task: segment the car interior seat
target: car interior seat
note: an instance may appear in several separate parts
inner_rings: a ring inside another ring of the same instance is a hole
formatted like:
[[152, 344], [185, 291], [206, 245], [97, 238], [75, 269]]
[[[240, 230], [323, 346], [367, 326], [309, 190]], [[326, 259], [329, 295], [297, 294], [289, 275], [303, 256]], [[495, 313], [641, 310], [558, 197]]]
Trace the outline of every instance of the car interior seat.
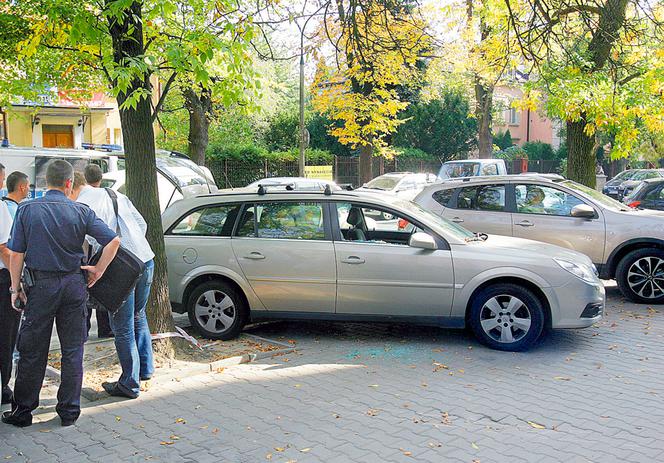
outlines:
[[348, 232], [348, 239], [352, 241], [366, 241], [366, 236], [364, 232], [361, 227], [363, 221], [362, 216], [360, 209], [356, 207], [352, 207], [349, 211], [346, 221], [351, 227]]

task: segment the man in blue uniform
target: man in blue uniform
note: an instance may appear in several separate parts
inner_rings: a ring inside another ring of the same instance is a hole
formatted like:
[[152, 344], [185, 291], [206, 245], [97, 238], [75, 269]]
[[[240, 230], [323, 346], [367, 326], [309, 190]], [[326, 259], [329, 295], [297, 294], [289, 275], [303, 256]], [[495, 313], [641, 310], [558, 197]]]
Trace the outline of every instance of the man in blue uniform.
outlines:
[[[101, 277], [118, 250], [121, 240], [86, 206], [69, 200], [67, 196], [73, 185], [73, 168], [67, 161], [55, 160], [47, 166], [46, 177], [48, 190], [43, 197], [20, 205], [13, 226], [9, 243], [12, 304], [16, 309], [25, 304], [25, 317], [19, 332], [18, 349], [20, 353], [11, 412], [3, 413], [2, 422], [22, 427], [32, 424], [32, 411], [38, 407], [40, 391], [45, 373], [52, 329], [55, 320], [62, 353], [61, 382], [58, 392], [56, 410], [63, 426], [73, 425], [80, 414], [80, 396], [82, 381], [83, 344], [86, 338], [86, 277], [83, 270], [87, 271], [87, 286], [91, 286]], [[95, 238], [105, 248], [97, 266], [83, 266], [83, 244], [86, 234]], [[24, 263], [28, 274], [22, 287], [21, 276]]]

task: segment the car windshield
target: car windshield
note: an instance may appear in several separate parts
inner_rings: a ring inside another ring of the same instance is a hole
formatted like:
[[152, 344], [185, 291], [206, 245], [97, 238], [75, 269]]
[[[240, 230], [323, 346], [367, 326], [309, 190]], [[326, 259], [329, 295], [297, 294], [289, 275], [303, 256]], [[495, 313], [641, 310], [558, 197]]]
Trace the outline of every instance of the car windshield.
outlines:
[[157, 157], [156, 161], [159, 168], [163, 171], [177, 184], [181, 187], [196, 186], [204, 186], [207, 188], [208, 183], [206, 178], [197, 166], [191, 161], [179, 158], [173, 157], [168, 158], [164, 157]]
[[636, 186], [632, 193], [625, 197], [624, 200], [626, 201], [632, 198], [636, 198], [640, 193], [648, 184], [648, 182], [642, 182]]
[[599, 203], [603, 206], [614, 210], [625, 211], [629, 209], [622, 203], [598, 191], [581, 184], [568, 180], [565, 180], [565, 181], [559, 183], [590, 198]]
[[427, 210], [412, 201], [402, 200], [398, 200], [393, 203], [417, 217], [422, 215], [426, 220], [435, 224], [446, 233], [451, 235], [461, 240], [465, 240], [475, 236], [473, 233], [458, 225]]
[[634, 170], [629, 170], [623, 171], [621, 172], [611, 179], [611, 181], [625, 181], [630, 180], [641, 172], [640, 170], [632, 169]]
[[381, 176], [372, 180], [364, 185], [364, 188], [380, 190], [385, 190], [385, 191], [394, 189], [401, 179], [401, 177], [391, 176]]
[[470, 162], [466, 162], [464, 163], [451, 163], [442, 165], [439, 175], [440, 178], [451, 178], [468, 177], [475, 176], [479, 175], [480, 163]]
[[116, 182], [116, 180], [103, 178], [100, 184], [101, 189], [102, 188], [112, 188], [113, 186]]
[[661, 174], [657, 171], [647, 170], [645, 171], [637, 172], [634, 176], [629, 179], [635, 181], [659, 177], [661, 177]]

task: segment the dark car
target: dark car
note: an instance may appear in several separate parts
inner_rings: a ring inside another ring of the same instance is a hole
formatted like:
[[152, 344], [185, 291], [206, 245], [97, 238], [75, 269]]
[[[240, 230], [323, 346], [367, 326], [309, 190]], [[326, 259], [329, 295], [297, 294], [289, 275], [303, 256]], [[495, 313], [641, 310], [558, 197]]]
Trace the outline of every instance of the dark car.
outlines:
[[622, 198], [627, 196], [643, 181], [647, 179], [658, 178], [664, 178], [664, 169], [632, 169], [621, 172], [605, 184], [603, 189], [603, 193], [615, 199], [621, 200]]
[[664, 178], [656, 178], [642, 181], [633, 191], [630, 195], [624, 198], [624, 202], [629, 206], [635, 208], [647, 209], [664, 210]]

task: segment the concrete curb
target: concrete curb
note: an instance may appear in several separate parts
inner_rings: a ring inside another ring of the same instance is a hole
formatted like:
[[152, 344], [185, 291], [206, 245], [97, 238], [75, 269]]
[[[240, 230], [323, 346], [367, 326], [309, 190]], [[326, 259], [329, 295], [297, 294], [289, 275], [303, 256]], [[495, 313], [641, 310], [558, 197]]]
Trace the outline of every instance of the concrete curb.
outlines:
[[[287, 348], [272, 351], [246, 354], [230, 357], [206, 364], [202, 364], [178, 372], [178, 375], [184, 375], [191, 376], [206, 373], [213, 372], [220, 368], [225, 368], [253, 362], [296, 351], [296, 347], [280, 342], [244, 333], [246, 335], [264, 342], [268, 342], [275, 345], [287, 346]], [[104, 392], [97, 391], [89, 387], [84, 382], [81, 394], [81, 396], [88, 401], [93, 402], [110, 397]], [[61, 378], [61, 371], [49, 365], [46, 366], [46, 376], [56, 381], [60, 382]], [[169, 377], [166, 373], [165, 377]]]

